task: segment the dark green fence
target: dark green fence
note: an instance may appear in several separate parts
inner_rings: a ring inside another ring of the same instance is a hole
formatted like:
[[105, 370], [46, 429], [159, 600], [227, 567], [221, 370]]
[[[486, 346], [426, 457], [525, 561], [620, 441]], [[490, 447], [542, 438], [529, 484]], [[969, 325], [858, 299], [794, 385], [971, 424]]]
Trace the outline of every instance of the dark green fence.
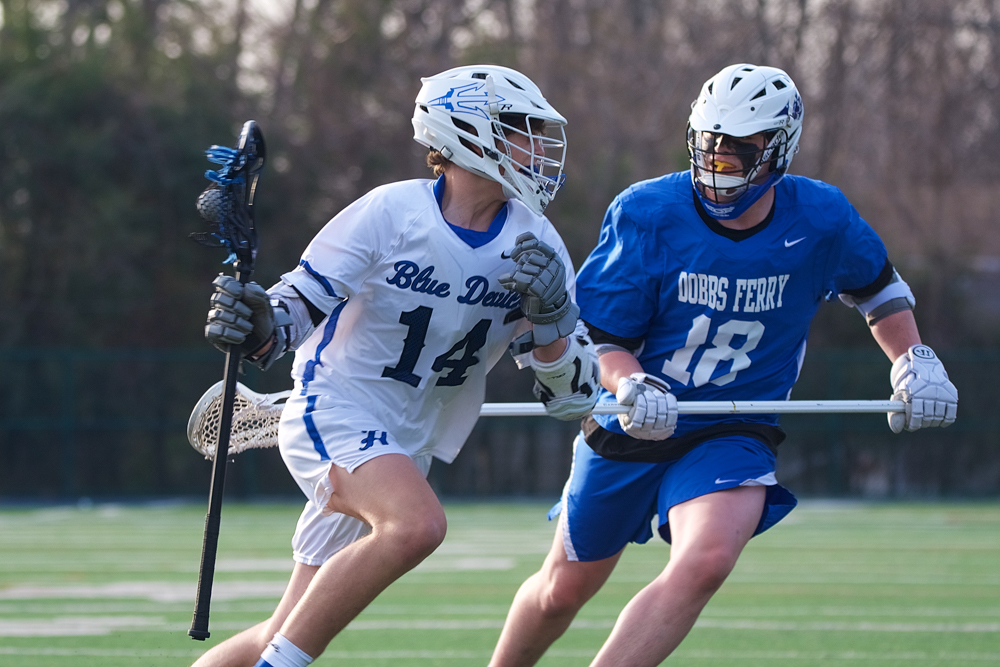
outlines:
[[[0, 500], [57, 500], [184, 496], [206, 496], [211, 466], [187, 445], [185, 429], [189, 412], [200, 395], [222, 376], [223, 356], [211, 350], [124, 350], [0, 349]], [[961, 394], [960, 419], [951, 429], [891, 435], [883, 415], [788, 415], [782, 421], [789, 434], [779, 457], [779, 479], [799, 495], [903, 498], [993, 496], [1000, 494], [1000, 425], [1000, 352], [965, 350], [940, 354]], [[450, 466], [435, 464], [430, 480], [441, 494], [464, 496], [557, 496], [568, 471], [575, 425], [544, 418], [489, 418], [480, 421], [458, 459]], [[794, 399], [888, 399], [888, 361], [876, 350], [853, 351], [816, 350], [809, 353]], [[275, 450], [254, 450], [240, 455], [230, 469], [226, 493], [243, 497], [299, 495]], [[506, 358], [491, 374], [488, 401], [530, 401], [531, 372], [518, 372]], [[264, 375], [251, 367], [242, 381], [257, 391], [287, 390], [290, 360]]]

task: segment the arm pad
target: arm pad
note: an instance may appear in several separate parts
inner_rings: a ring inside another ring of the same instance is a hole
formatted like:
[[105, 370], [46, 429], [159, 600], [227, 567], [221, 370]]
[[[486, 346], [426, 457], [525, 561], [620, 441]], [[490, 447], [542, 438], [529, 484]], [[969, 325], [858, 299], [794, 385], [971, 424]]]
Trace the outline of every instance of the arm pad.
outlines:
[[567, 348], [558, 360], [551, 362], [541, 362], [532, 355], [530, 364], [535, 374], [534, 394], [544, 404], [549, 415], [562, 420], [573, 420], [580, 419], [589, 414], [596, 402], [598, 390], [600, 386], [600, 370], [594, 346], [588, 337], [584, 335], [572, 335], [567, 338]]
[[309, 306], [301, 294], [292, 286], [283, 282], [279, 282], [268, 290], [268, 296], [275, 315], [275, 334], [272, 346], [262, 356], [247, 359], [263, 370], [267, 370], [274, 362], [288, 351], [297, 349], [315, 329]]
[[268, 290], [269, 294], [276, 309], [281, 308], [288, 314], [290, 321], [287, 331], [287, 350], [295, 350], [309, 337], [316, 327], [310, 313], [308, 305], [303, 296], [298, 292], [296, 288], [284, 282], [279, 282]]
[[874, 295], [864, 298], [860, 298], [842, 293], [838, 297], [845, 305], [856, 308], [865, 317], [869, 327], [887, 316], [907, 309], [912, 310], [915, 306], [915, 298], [907, 283], [901, 279], [898, 273], [894, 268], [892, 278], [888, 285]]

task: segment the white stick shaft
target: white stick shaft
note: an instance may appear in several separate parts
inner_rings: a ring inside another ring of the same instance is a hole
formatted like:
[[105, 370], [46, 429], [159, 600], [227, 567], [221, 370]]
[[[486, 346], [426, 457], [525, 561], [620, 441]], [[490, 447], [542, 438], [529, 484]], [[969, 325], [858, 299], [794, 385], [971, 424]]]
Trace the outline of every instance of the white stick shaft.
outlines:
[[[829, 400], [823, 401], [796, 400], [792, 401], [707, 401], [703, 402], [683, 401], [678, 402], [678, 414], [758, 414], [781, 413], [785, 414], [822, 413], [878, 413], [903, 412], [905, 408], [902, 401], [885, 400]], [[484, 403], [480, 412], [480, 416], [546, 416], [543, 403]], [[619, 414], [628, 412], [628, 408], [614, 403], [598, 403], [592, 414]]]
[[[787, 401], [678, 401], [678, 414], [765, 414], [870, 413], [904, 412], [905, 408], [903, 401], [885, 400], [791, 400]], [[534, 402], [486, 403], [482, 405], [480, 416], [547, 416], [543, 404]], [[592, 414], [614, 414], [627, 413], [629, 409], [616, 403], [598, 403]], [[272, 403], [288, 398], [292, 392], [285, 391], [273, 394], [268, 394], [267, 397]]]

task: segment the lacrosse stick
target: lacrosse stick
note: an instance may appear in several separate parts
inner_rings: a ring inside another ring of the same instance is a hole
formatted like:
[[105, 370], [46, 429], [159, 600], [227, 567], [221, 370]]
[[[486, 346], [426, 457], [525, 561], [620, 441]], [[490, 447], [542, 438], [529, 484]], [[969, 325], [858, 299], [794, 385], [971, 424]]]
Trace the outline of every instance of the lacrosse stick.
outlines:
[[[876, 413], [903, 412], [905, 408], [902, 400], [790, 400], [783, 401], [678, 401], [678, 414], [776, 414], [839, 413]], [[545, 406], [541, 403], [484, 403], [479, 416], [546, 416]], [[631, 408], [617, 403], [597, 403], [591, 414], [627, 414]]]
[[[252, 119], [244, 124], [235, 149], [214, 145], [205, 152], [210, 162], [222, 165], [221, 169], [206, 171], [205, 176], [213, 182], [197, 199], [197, 209], [212, 231], [190, 234], [195, 241], [207, 246], [227, 249], [230, 253], [224, 263], [233, 263], [236, 279], [242, 284], [249, 283], [253, 273], [257, 250], [257, 237], [254, 221], [253, 201], [259, 176], [265, 162], [265, 146], [262, 132]], [[194, 614], [188, 635], [202, 642], [210, 636], [208, 629], [209, 613], [221, 519], [221, 509], [228, 456], [213, 456], [213, 467]], [[219, 414], [219, 443], [223, 452], [228, 450], [241, 354], [238, 346], [229, 346], [226, 357]]]
[[[238, 383], [228, 451], [231, 456], [247, 449], [273, 447], [278, 445], [277, 428], [285, 402], [292, 392], [286, 391], [270, 394], [259, 394]], [[889, 400], [837, 400], [821, 401], [799, 400], [795, 401], [744, 401], [678, 402], [678, 413], [683, 414], [758, 414], [773, 413], [796, 414], [819, 413], [883, 413], [904, 411], [904, 402]], [[200, 399], [192, 412], [188, 425], [188, 440], [193, 448], [208, 459], [213, 458], [218, 445], [221, 426], [221, 407], [222, 383], [216, 383]], [[547, 416], [543, 403], [523, 403], [486, 403], [481, 406], [480, 417], [523, 416]], [[598, 403], [591, 414], [626, 414], [630, 408], [614, 403]]]

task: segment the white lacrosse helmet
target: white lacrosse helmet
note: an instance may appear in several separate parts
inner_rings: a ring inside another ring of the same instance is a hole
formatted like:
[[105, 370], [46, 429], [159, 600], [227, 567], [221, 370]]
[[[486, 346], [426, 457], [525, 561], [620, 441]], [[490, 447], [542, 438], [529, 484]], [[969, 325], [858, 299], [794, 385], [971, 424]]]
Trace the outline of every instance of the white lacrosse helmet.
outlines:
[[[780, 69], [749, 64], [736, 64], [725, 68], [705, 83], [698, 97], [692, 105], [687, 134], [692, 180], [699, 199], [712, 217], [722, 220], [734, 219], [744, 212], [784, 176], [798, 148], [804, 112], [802, 99], [790, 77]], [[735, 140], [764, 132], [763, 147]], [[734, 169], [737, 160], [742, 169]]]
[[[493, 65], [461, 66], [424, 79], [417, 97], [412, 121], [415, 140], [463, 168], [502, 184], [505, 197], [518, 199], [540, 216], [563, 183], [566, 145], [564, 127], [567, 121], [545, 99], [537, 86], [528, 78], [515, 70]], [[515, 133], [527, 139], [530, 155], [508, 141]]]

